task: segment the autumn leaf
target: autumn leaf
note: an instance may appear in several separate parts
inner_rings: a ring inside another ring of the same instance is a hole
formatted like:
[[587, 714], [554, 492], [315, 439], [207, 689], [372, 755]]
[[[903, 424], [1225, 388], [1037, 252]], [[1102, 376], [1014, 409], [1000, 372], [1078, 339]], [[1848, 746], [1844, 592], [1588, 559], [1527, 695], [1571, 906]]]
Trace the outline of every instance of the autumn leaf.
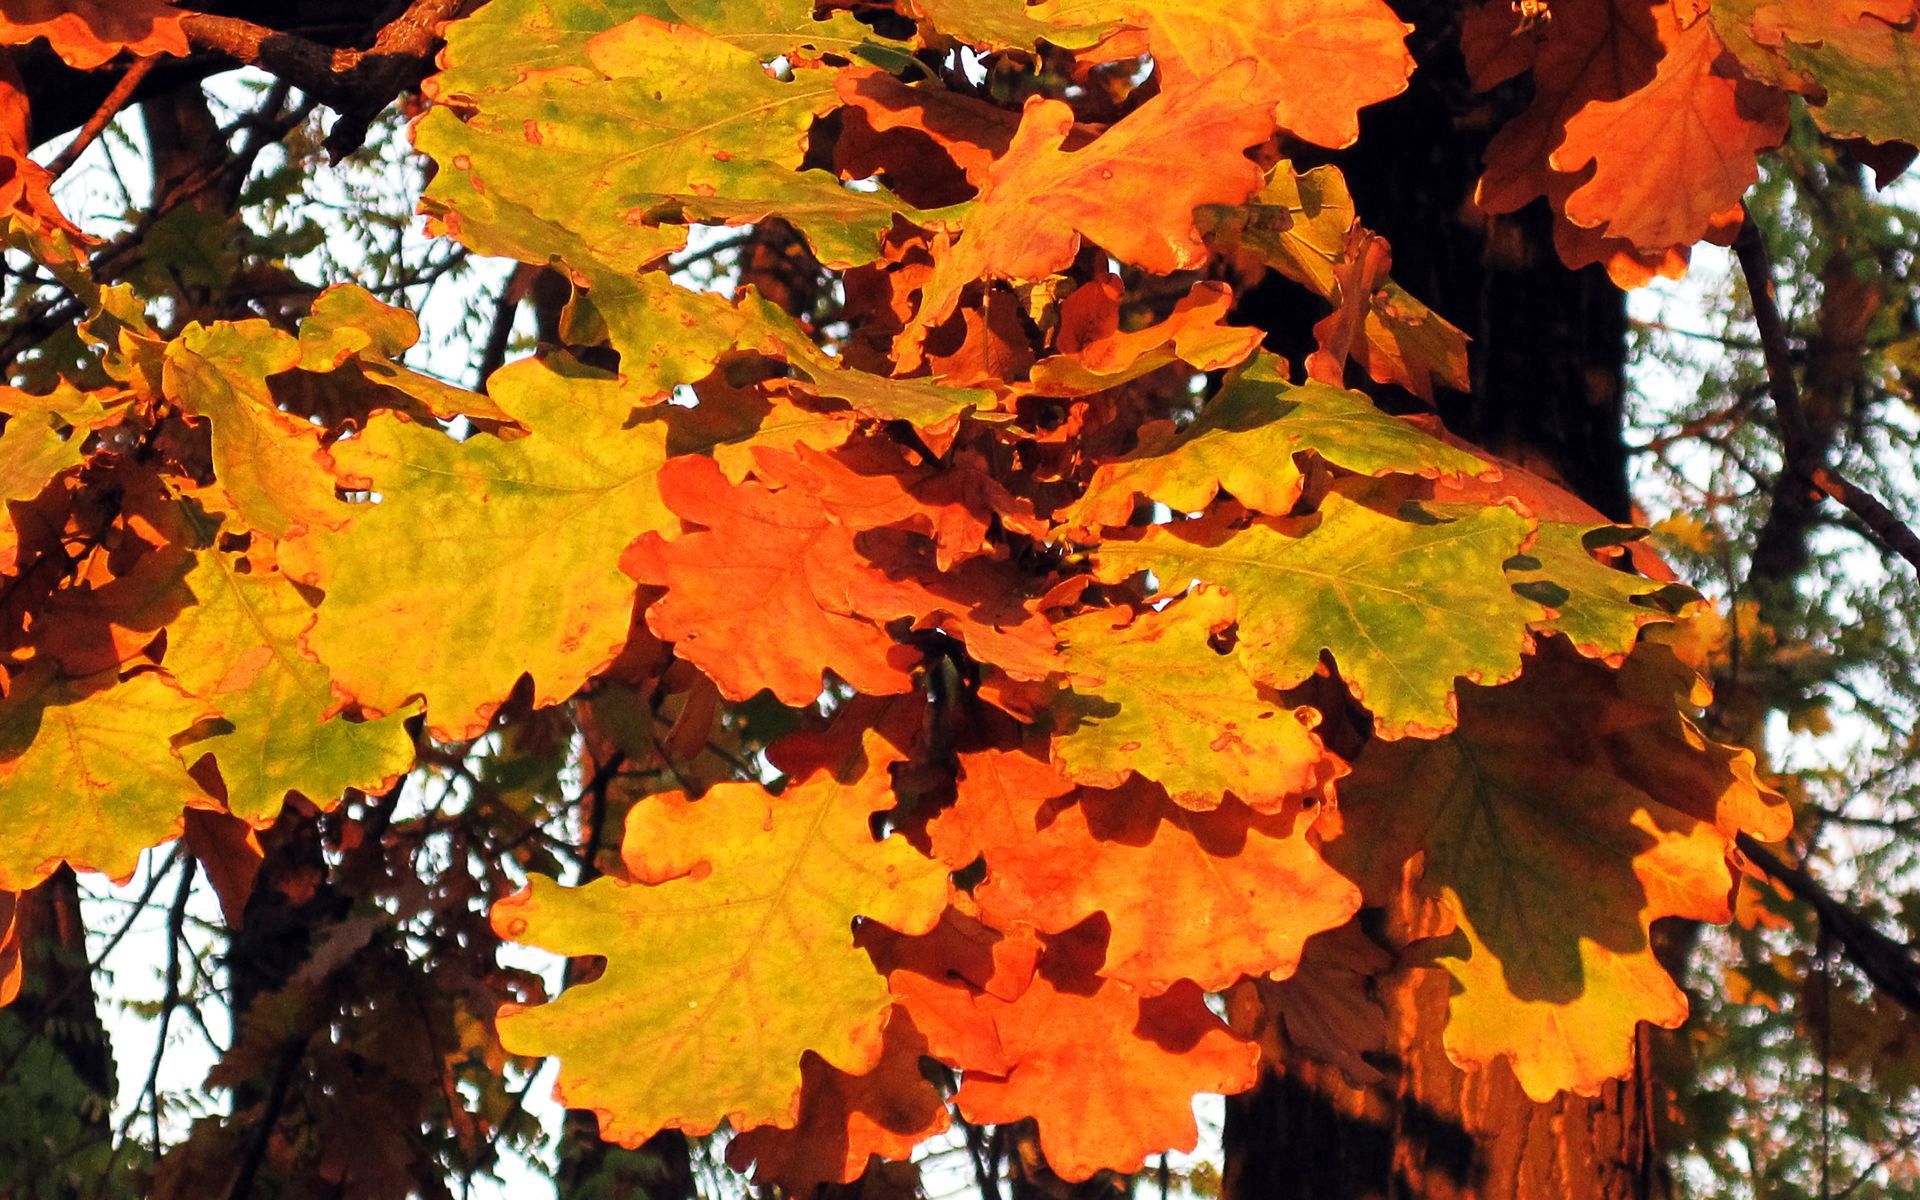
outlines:
[[1204, 85], [1239, 62], [1252, 60], [1259, 68], [1243, 86], [1248, 95], [1275, 106], [1277, 123], [1300, 139], [1336, 149], [1350, 145], [1358, 138], [1358, 110], [1404, 91], [1414, 63], [1403, 42], [1411, 31], [1382, 0], [1251, 0], [1197, 7], [1180, 0], [1044, 0], [1031, 11], [1040, 20], [1071, 26], [1113, 21], [1143, 28], [1166, 89], [1173, 91]]
[[1336, 770], [1311, 730], [1318, 716], [1286, 707], [1260, 689], [1236, 656], [1213, 649], [1212, 638], [1234, 624], [1235, 602], [1217, 589], [1202, 587], [1159, 611], [1096, 610], [1057, 624], [1072, 689], [1057, 702], [1053, 752], [1062, 773], [1082, 784], [1113, 789], [1137, 774], [1162, 784], [1176, 803], [1194, 810], [1216, 809], [1228, 794], [1260, 812], [1278, 812], [1288, 801], [1315, 790]]
[[0, 892], [0, 1008], [10, 1003], [19, 996], [24, 974], [24, 966], [18, 917], [18, 894], [10, 892]]
[[1670, 610], [1645, 602], [1675, 591], [1690, 596], [1689, 590], [1619, 569], [1614, 563], [1598, 561], [1595, 554], [1643, 537], [1643, 531], [1623, 526], [1590, 527], [1577, 523], [1542, 521], [1533, 545], [1506, 565], [1517, 591], [1553, 610], [1553, 616], [1535, 626], [1539, 631], [1563, 633], [1578, 652], [1618, 666], [1637, 643], [1640, 630], [1652, 623], [1673, 620]]
[[1303, 478], [1291, 456], [1307, 449], [1336, 465], [1363, 475], [1410, 474], [1429, 478], [1498, 476], [1493, 465], [1433, 437], [1406, 421], [1386, 415], [1362, 395], [1319, 383], [1289, 384], [1276, 361], [1261, 355], [1236, 372], [1183, 431], [1163, 422], [1142, 428], [1138, 448], [1096, 470], [1083, 497], [1060, 517], [1071, 527], [1117, 526], [1129, 523], [1137, 494], [1184, 513], [1202, 512], [1224, 490], [1255, 511], [1277, 516], [1289, 513], [1299, 499]]
[[80, 465], [87, 457], [87, 435], [110, 419], [99, 398], [67, 385], [44, 398], [9, 388], [0, 389], [0, 413], [5, 415], [5, 426], [0, 431], [0, 505], [8, 514], [0, 523], [0, 574], [12, 572], [18, 541], [10, 506], [37, 498], [56, 476]]
[[1487, 0], [1474, 10], [1462, 39], [1474, 85], [1485, 91], [1530, 68], [1534, 95], [1527, 109], [1501, 127], [1487, 147], [1486, 167], [1474, 197], [1479, 206], [1494, 213], [1513, 212], [1541, 195], [1561, 201], [1576, 181], [1561, 179], [1555, 172], [1569, 169], [1549, 160], [1565, 140], [1567, 123], [1590, 105], [1620, 100], [1652, 79], [1661, 53], [1652, 7], [1633, 0], [1567, 0], [1555, 7], [1553, 19], [1524, 31], [1522, 16], [1507, 5]]
[[1716, 0], [1710, 11], [1713, 27], [1755, 77], [1808, 96], [1810, 113], [1822, 129], [1836, 138], [1861, 138], [1876, 142], [1920, 143], [1920, 117], [1916, 116], [1913, 94], [1920, 83], [1920, 15], [1907, 0], [1851, 0], [1845, 3], [1813, 3], [1806, 0]]
[[75, 69], [91, 71], [125, 52], [141, 58], [162, 55], [184, 57], [191, 51], [182, 24], [187, 13], [162, 0], [5, 0], [0, 3], [0, 44], [21, 45], [43, 36], [58, 55]]
[[1236, 64], [1202, 86], [1150, 98], [1082, 149], [1070, 152], [1061, 149], [1074, 124], [1073, 110], [1061, 101], [1030, 99], [1008, 151], [991, 166], [977, 200], [952, 211], [942, 224], [960, 229], [956, 243], [950, 231], [937, 246], [935, 271], [924, 287], [915, 329], [937, 324], [953, 312], [964, 285], [979, 279], [1038, 280], [1067, 265], [1085, 237], [1120, 260], [1162, 274], [1196, 265], [1206, 253], [1193, 224], [1194, 209], [1206, 204], [1236, 204], [1261, 186], [1261, 172], [1241, 151], [1271, 136], [1272, 121], [1264, 106], [1245, 97], [1251, 70]]
[[994, 393], [926, 378], [897, 379], [855, 369], [822, 350], [799, 321], [750, 290], [735, 301], [677, 286], [658, 273], [636, 279], [600, 280], [574, 302], [576, 311], [587, 305], [603, 319], [606, 337], [620, 354], [622, 371], [629, 379], [648, 381], [663, 399], [672, 387], [700, 382], [726, 355], [749, 351], [789, 366], [798, 389], [820, 398], [845, 402], [858, 415], [884, 420], [904, 420], [927, 432], [953, 430], [962, 414], [991, 402]]
[[[509, 440], [484, 434], [463, 441], [392, 415], [377, 416], [357, 437], [337, 443], [330, 453], [339, 475], [379, 497], [371, 502], [334, 503], [325, 522], [284, 544], [282, 567], [292, 579], [327, 593], [305, 644], [331, 669], [335, 689], [375, 715], [395, 713], [424, 696], [429, 728], [438, 739], [457, 740], [478, 734], [523, 673], [532, 675], [537, 705], [563, 701], [626, 643], [635, 589], [619, 566], [622, 552], [639, 534], [671, 523], [654, 481], [664, 459], [665, 430], [657, 425], [626, 426], [640, 389], [559, 356], [521, 362], [493, 376], [491, 397], [529, 433]], [[368, 639], [367, 628], [386, 629], [389, 637]]]
[[1386, 1075], [1366, 1057], [1367, 1053], [1390, 1054], [1388, 1016], [1374, 994], [1374, 980], [1394, 967], [1394, 957], [1369, 937], [1356, 920], [1308, 939], [1295, 972], [1282, 980], [1248, 980], [1227, 993], [1228, 1020], [1235, 1030], [1259, 1043], [1266, 1063], [1279, 1069], [1295, 1051], [1334, 1066], [1356, 1087], [1370, 1087], [1383, 1081]]
[[984, 918], [998, 929], [1023, 921], [1046, 933], [1062, 933], [1101, 913], [1112, 930], [1101, 975], [1126, 983], [1143, 995], [1160, 995], [1183, 979], [1215, 992], [1247, 976], [1290, 975], [1309, 936], [1344, 923], [1359, 907], [1359, 891], [1326, 864], [1306, 834], [1310, 819], [1296, 803], [1283, 812], [1260, 815], [1229, 798], [1208, 812], [1193, 812], [1172, 804], [1158, 788], [1137, 781], [1118, 791], [1082, 791], [1054, 802], [1022, 797], [1018, 822], [1025, 832], [1016, 840], [984, 847], [987, 879], [975, 892]]
[[1034, 363], [1027, 389], [1038, 395], [1065, 397], [1089, 394], [1115, 387], [1180, 361], [1197, 371], [1222, 370], [1237, 365], [1256, 349], [1261, 337], [1256, 329], [1226, 325], [1225, 319], [1234, 297], [1224, 285], [1202, 282], [1176, 303], [1166, 319], [1141, 329], [1120, 329], [1122, 287], [1117, 277], [1105, 276], [1076, 290], [1060, 305], [1057, 354]]
[[301, 359], [298, 341], [261, 320], [189, 327], [166, 348], [164, 378], [165, 395], [189, 414], [209, 422], [214, 467], [237, 523], [277, 540], [309, 528], [337, 525], [345, 518], [334, 498], [336, 479], [317, 426], [281, 410], [268, 388], [267, 377], [293, 369]]
[[757, 1182], [776, 1183], [794, 1194], [808, 1194], [824, 1183], [848, 1183], [862, 1176], [872, 1158], [905, 1161], [920, 1142], [947, 1129], [948, 1114], [941, 1096], [920, 1072], [920, 1059], [928, 1047], [904, 1011], [896, 1008], [888, 1019], [880, 1060], [872, 1070], [857, 1075], [838, 1071], [810, 1052], [802, 1062], [803, 1085], [799, 1122], [791, 1129], [760, 1127], [739, 1132], [726, 1146], [727, 1164], [744, 1171], [750, 1167]]
[[1649, 922], [1665, 916], [1724, 922], [1731, 878], [1725, 861], [1731, 836], [1713, 825], [1717, 810], [1768, 811], [1764, 795], [1732, 765], [1676, 777], [1633, 766], [1640, 749], [1611, 731], [1638, 707], [1613, 695], [1605, 670], [1559, 654], [1531, 662], [1519, 682], [1498, 688], [1464, 688], [1459, 731], [1436, 741], [1372, 742], [1341, 789], [1343, 834], [1329, 842], [1328, 857], [1378, 898], [1397, 885], [1400, 863], [1419, 852], [1422, 890], [1441, 899], [1458, 922], [1460, 942], [1443, 950], [1440, 962], [1457, 980], [1445, 1042], [1455, 1060], [1478, 1064], [1506, 1054], [1527, 1094], [1542, 1102], [1563, 1089], [1587, 1093], [1630, 1068], [1636, 1022], [1674, 1027], [1687, 1015], [1686, 999], [1656, 958], [1648, 938]]
[[1577, 225], [1599, 228], [1645, 251], [1690, 244], [1714, 232], [1728, 232], [1739, 225], [1741, 196], [1758, 178], [1757, 154], [1778, 144], [1786, 132], [1787, 104], [1783, 94], [1721, 67], [1725, 49], [1710, 21], [1697, 21], [1683, 29], [1669, 5], [1654, 5], [1651, 11], [1661, 53], [1650, 81], [1620, 98], [1589, 102], [1566, 120], [1564, 140], [1548, 155], [1553, 170], [1576, 176], [1591, 164], [1594, 172], [1567, 195], [1563, 211]]
[[288, 792], [296, 792], [323, 809], [332, 807], [348, 788], [374, 790], [405, 773], [413, 761], [413, 743], [402, 723], [407, 713], [362, 723], [328, 715], [335, 706], [327, 669], [305, 652], [299, 640], [313, 622], [316, 608], [286, 577], [269, 567], [211, 547], [201, 550], [186, 582], [196, 601], [168, 626], [167, 665], [182, 689], [205, 701], [210, 713], [222, 719], [218, 731], [189, 743], [182, 756], [213, 755], [232, 814], [262, 827], [274, 821]]
[[881, 1062], [883, 1025], [892, 1000], [885, 981], [853, 942], [849, 925], [858, 917], [910, 935], [930, 931], [948, 904], [946, 869], [894, 838], [876, 842], [868, 829], [871, 815], [893, 804], [885, 757], [870, 740], [864, 763], [799, 779], [776, 797], [755, 783], [722, 783], [698, 801], [675, 795], [649, 798], [632, 808], [621, 846], [628, 878], [566, 889], [536, 876], [529, 891], [495, 906], [492, 921], [502, 935], [558, 954], [605, 956], [606, 973], [547, 1004], [502, 1014], [501, 1040], [514, 1053], [558, 1056], [563, 1061], [559, 1090], [569, 1106], [597, 1110], [602, 1137], [633, 1146], [663, 1127], [704, 1134], [724, 1119], [740, 1127], [792, 1127], [802, 1119], [802, 1057], [809, 1052], [845, 1074], [864, 1075]]
[[786, 704], [809, 705], [822, 690], [822, 669], [831, 670], [855, 690], [873, 695], [908, 692], [917, 655], [858, 612], [847, 596], [847, 575], [872, 569], [854, 549], [849, 533], [817, 502], [803, 504], [754, 482], [729, 487], [710, 459], [674, 459], [660, 475], [660, 489], [670, 510], [701, 527], [652, 550], [641, 577], [668, 589], [647, 611], [647, 626], [710, 677], [726, 697], [743, 700], [766, 688]]
[[1134, 1172], [1151, 1153], [1192, 1150], [1199, 1137], [1191, 1106], [1195, 1093], [1236, 1093], [1251, 1086], [1257, 1075], [1258, 1048], [1239, 1040], [1207, 1009], [1199, 989], [1184, 984], [1161, 996], [1143, 1000], [1125, 984], [1106, 980], [1088, 992], [1078, 983], [1063, 987], [1038, 976], [1012, 1003], [988, 997], [983, 1000], [1013, 1066], [1003, 1075], [966, 1072], [955, 1102], [970, 1122], [998, 1124], [1037, 1116], [1042, 1149], [1051, 1168], [1066, 1180], [1086, 1179], [1101, 1170]]
[[851, 190], [823, 170], [800, 171], [807, 132], [815, 118], [841, 105], [832, 69], [806, 67], [784, 82], [762, 64], [812, 45], [845, 54], [878, 36], [843, 12], [816, 23], [805, 4], [648, 5], [616, 12], [585, 0], [503, 0], [451, 26], [440, 72], [424, 86], [439, 101], [415, 129], [416, 145], [442, 165], [423, 201], [450, 233], [478, 251], [541, 264], [556, 256], [583, 276], [627, 275], [683, 244], [679, 220], [743, 223], [778, 215], [807, 230], [822, 261], [844, 265], [871, 259], [896, 213], [913, 211], [883, 192]]
[[1409, 508], [1402, 517], [1389, 517], [1336, 493], [1328, 495], [1317, 515], [1287, 524], [1295, 533], [1264, 523], [1198, 542], [1183, 538], [1177, 528], [1154, 527], [1136, 541], [1108, 540], [1093, 555], [1100, 577], [1114, 581], [1140, 570], [1152, 570], [1164, 590], [1178, 590], [1195, 581], [1215, 584], [1234, 598], [1237, 621], [1236, 653], [1258, 681], [1276, 687], [1291, 687], [1313, 674], [1327, 650], [1348, 687], [1374, 714], [1376, 733], [1385, 738], [1438, 736], [1456, 725], [1455, 679], [1497, 683], [1518, 674], [1530, 624], [1545, 617], [1544, 608], [1513, 593], [1501, 567], [1532, 535], [1533, 522], [1505, 507], [1442, 509]]
[[0, 700], [0, 784], [8, 800], [0, 809], [0, 891], [20, 891], [39, 883], [64, 862], [77, 869], [98, 871], [119, 880], [131, 877], [142, 851], [178, 835], [186, 806], [217, 807], [191, 778], [169, 741], [198, 720], [203, 706], [150, 670], [118, 682], [110, 675], [77, 681], [57, 680], [48, 669], [13, 678], [10, 693]]

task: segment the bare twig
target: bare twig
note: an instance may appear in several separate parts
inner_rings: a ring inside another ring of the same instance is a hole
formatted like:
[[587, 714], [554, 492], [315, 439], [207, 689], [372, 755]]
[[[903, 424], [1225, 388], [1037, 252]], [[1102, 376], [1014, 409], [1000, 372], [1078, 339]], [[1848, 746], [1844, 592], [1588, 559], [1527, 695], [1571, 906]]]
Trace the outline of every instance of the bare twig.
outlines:
[[1785, 468], [1805, 481], [1814, 491], [1843, 505], [1883, 544], [1920, 570], [1920, 536], [1875, 496], [1851, 482], [1824, 461], [1824, 456], [1810, 440], [1785, 326], [1777, 306], [1771, 262], [1757, 226], [1749, 214], [1733, 246], [1749, 291], [1781, 435]]
[[49, 165], [48, 170], [55, 179], [62, 176], [94, 142], [113, 120], [159, 61], [157, 57], [137, 58], [71, 141]]

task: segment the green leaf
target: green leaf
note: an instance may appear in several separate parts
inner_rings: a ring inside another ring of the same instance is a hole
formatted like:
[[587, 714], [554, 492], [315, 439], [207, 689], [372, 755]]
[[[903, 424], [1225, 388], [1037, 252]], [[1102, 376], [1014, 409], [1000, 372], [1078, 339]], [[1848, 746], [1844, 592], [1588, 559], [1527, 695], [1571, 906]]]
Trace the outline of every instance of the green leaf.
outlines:
[[463, 442], [389, 414], [375, 418], [360, 435], [333, 446], [339, 471], [379, 499], [333, 506], [340, 528], [316, 527], [285, 545], [282, 564], [292, 577], [328, 593], [307, 643], [332, 670], [336, 687], [375, 714], [395, 713], [424, 696], [433, 735], [446, 741], [478, 735], [523, 673], [533, 675], [535, 704], [558, 704], [616, 655], [627, 639], [636, 589], [618, 567], [622, 550], [645, 531], [673, 526], [654, 482], [665, 455], [664, 425], [627, 426], [634, 408], [655, 393], [556, 356], [513, 364], [493, 377], [493, 399], [529, 433], [511, 440], [482, 434]]
[[1085, 495], [1062, 516], [1072, 526], [1125, 525], [1140, 494], [1182, 513], [1200, 513], [1223, 490], [1256, 511], [1276, 516], [1287, 514], [1299, 498], [1302, 476], [1292, 457], [1296, 451], [1309, 450], [1335, 465], [1365, 475], [1411, 474], [1425, 477], [1498, 475], [1495, 467], [1375, 408], [1364, 395], [1315, 382], [1297, 386], [1285, 381], [1278, 359], [1262, 354], [1236, 373], [1183, 432], [1163, 421], [1142, 428], [1139, 448], [1097, 470]]
[[1674, 620], [1669, 609], [1639, 602], [1658, 597], [1683, 601], [1695, 595], [1685, 587], [1619, 570], [1594, 558], [1594, 552], [1637, 541], [1646, 531], [1618, 524], [1592, 527], [1577, 523], [1542, 521], [1535, 541], [1525, 553], [1509, 561], [1506, 568], [1517, 592], [1546, 606], [1554, 614], [1536, 625], [1537, 631], [1562, 633], [1581, 654], [1618, 665], [1638, 641], [1639, 631], [1648, 624]]
[[1060, 773], [1079, 783], [1102, 788], [1119, 788], [1136, 772], [1163, 785], [1175, 803], [1193, 810], [1215, 810], [1229, 793], [1261, 813], [1280, 811], [1286, 801], [1318, 787], [1330, 765], [1308, 722], [1261, 690], [1238, 657], [1216, 651], [1209, 641], [1234, 621], [1234, 603], [1217, 589], [1199, 588], [1162, 610], [1130, 614], [1104, 608], [1055, 624], [1073, 687], [1052, 706], [1065, 720], [1053, 735], [1053, 754]]
[[[607, 278], [633, 272], [683, 244], [679, 220], [743, 224], [778, 215], [802, 228], [822, 261], [846, 266], [872, 259], [896, 214], [914, 213], [885, 192], [852, 189], [822, 170], [799, 170], [813, 119], [839, 106], [833, 71], [805, 65], [808, 48], [845, 54], [877, 36], [843, 12], [814, 23], [803, 4], [642, 4], [618, 10], [585, 0], [501, 0], [450, 26], [442, 71], [425, 86], [440, 101], [415, 128], [415, 143], [440, 165], [423, 201], [454, 236], [483, 253], [542, 263], [557, 257], [583, 277]], [[783, 54], [796, 63], [783, 80], [765, 65]]]
[[288, 792], [297, 792], [323, 809], [331, 807], [348, 788], [374, 789], [405, 772], [413, 763], [413, 741], [402, 725], [406, 713], [367, 722], [322, 718], [335, 706], [327, 669], [305, 652], [298, 641], [315, 619], [315, 607], [283, 574], [249, 564], [246, 559], [211, 548], [202, 550], [186, 582], [196, 601], [168, 626], [167, 665], [182, 687], [202, 700], [223, 719], [213, 733], [192, 742], [186, 758], [212, 753], [234, 815], [258, 826], [273, 822]]
[[1495, 683], [1514, 678], [1529, 640], [1528, 626], [1546, 616], [1544, 608], [1515, 594], [1501, 567], [1528, 539], [1534, 523], [1505, 506], [1408, 506], [1399, 518], [1383, 515], [1336, 492], [1327, 497], [1318, 513], [1280, 527], [1264, 524], [1190, 541], [1178, 527], [1152, 527], [1137, 541], [1108, 540], [1093, 553], [1097, 573], [1111, 582], [1141, 570], [1152, 571], [1163, 590], [1177, 591], [1196, 581], [1219, 585], [1236, 600], [1237, 652], [1257, 679], [1274, 687], [1291, 687], [1315, 672], [1323, 650], [1329, 652], [1348, 687], [1374, 714], [1377, 733], [1386, 738], [1438, 736], [1456, 726], [1455, 680]]

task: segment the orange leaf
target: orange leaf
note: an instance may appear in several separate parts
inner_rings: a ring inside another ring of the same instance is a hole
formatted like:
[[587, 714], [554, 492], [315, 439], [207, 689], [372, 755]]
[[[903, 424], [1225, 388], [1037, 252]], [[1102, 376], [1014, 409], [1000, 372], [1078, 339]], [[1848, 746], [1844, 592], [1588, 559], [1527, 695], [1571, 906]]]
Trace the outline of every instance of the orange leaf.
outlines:
[[822, 1183], [848, 1183], [861, 1176], [874, 1156], [888, 1160], [906, 1160], [918, 1143], [948, 1127], [948, 1115], [940, 1095], [919, 1071], [919, 1060], [927, 1050], [926, 1042], [905, 1012], [895, 1008], [886, 1027], [880, 1061], [869, 1071], [856, 1075], [838, 1070], [810, 1052], [802, 1060], [803, 1087], [798, 1124], [790, 1130], [764, 1126], [740, 1132], [727, 1146], [726, 1159], [737, 1171], [751, 1168], [756, 1181], [778, 1184], [794, 1196], [809, 1195]]
[[1657, 252], [1693, 243], [1713, 233], [1728, 234], [1741, 223], [1740, 198], [1758, 177], [1757, 154], [1778, 144], [1786, 132], [1787, 106], [1785, 94], [1742, 76], [1710, 22], [1700, 20], [1683, 29], [1669, 4], [1658, 4], [1651, 10], [1661, 53], [1651, 81], [1621, 98], [1588, 103], [1566, 121], [1566, 138], [1548, 157], [1553, 170], [1576, 175], [1592, 163], [1594, 173], [1566, 197], [1565, 213], [1577, 225], [1600, 228], [1642, 250]]
[[1139, 783], [1116, 791], [1082, 790], [1069, 800], [1026, 800], [1018, 822], [1026, 832], [1019, 840], [986, 847], [987, 879], [975, 893], [987, 922], [1003, 929], [1021, 921], [1056, 934], [1104, 912], [1112, 931], [1103, 976], [1125, 982], [1144, 995], [1160, 994], [1182, 979], [1216, 991], [1247, 975], [1289, 975], [1310, 935], [1343, 924], [1359, 907], [1359, 890], [1327, 865], [1307, 836], [1308, 818], [1298, 811], [1263, 816], [1230, 799], [1213, 812], [1196, 813], [1173, 804], [1158, 787]]
[[1075, 122], [1073, 109], [1062, 101], [1030, 98], [1007, 153], [990, 168], [976, 204], [966, 212], [957, 243], [946, 233], [936, 247], [936, 267], [924, 290], [917, 326], [937, 324], [952, 312], [966, 283], [985, 277], [1036, 281], [1069, 264], [1084, 236], [1121, 260], [1162, 275], [1203, 262], [1207, 249], [1194, 228], [1193, 209], [1206, 204], [1236, 204], [1261, 187], [1262, 173], [1241, 151], [1270, 137], [1274, 126], [1267, 106], [1246, 96], [1253, 65], [1237, 63], [1198, 87], [1162, 93], [1144, 103], [1078, 152], [1062, 150]]
[[125, 51], [141, 58], [163, 54], [184, 57], [191, 51], [182, 24], [188, 14], [160, 0], [0, 0], [0, 44], [20, 45], [45, 36], [55, 52], [71, 66], [86, 71], [100, 66]]
[[1203, 5], [1177, 0], [1050, 0], [1035, 7], [1035, 15], [1078, 24], [1117, 19], [1146, 28], [1151, 52], [1169, 91], [1201, 85], [1249, 59], [1259, 68], [1243, 87], [1249, 96], [1274, 105], [1277, 123], [1299, 138], [1335, 149], [1348, 146], [1358, 138], [1357, 110], [1402, 92], [1415, 65], [1403, 42], [1411, 30], [1383, 0], [1249, 0]]
[[1151, 1154], [1171, 1149], [1189, 1152], [1197, 1144], [1198, 1132], [1192, 1110], [1193, 1096], [1203, 1092], [1236, 1093], [1253, 1085], [1258, 1073], [1258, 1047], [1239, 1039], [1207, 1008], [1199, 988], [1184, 983], [1162, 996], [1144, 999], [1124, 983], [1077, 978], [1049, 979], [1044, 973], [1014, 1002], [983, 998], [1013, 1066], [1002, 1076], [967, 1072], [955, 1101], [971, 1122], [1004, 1123], [1036, 1116], [1042, 1149], [1052, 1169], [1068, 1180], [1086, 1179], [1102, 1169], [1131, 1173]]

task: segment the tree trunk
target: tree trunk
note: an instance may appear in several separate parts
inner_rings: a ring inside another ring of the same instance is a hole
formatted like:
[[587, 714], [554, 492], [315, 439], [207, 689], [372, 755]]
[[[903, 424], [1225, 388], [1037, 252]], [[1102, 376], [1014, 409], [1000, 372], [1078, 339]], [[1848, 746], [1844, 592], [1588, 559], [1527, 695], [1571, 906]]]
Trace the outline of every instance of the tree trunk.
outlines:
[[[1407, 0], [1395, 6], [1419, 27], [1410, 42], [1421, 65], [1409, 93], [1366, 114], [1357, 149], [1337, 156], [1365, 224], [1392, 241], [1395, 279], [1471, 336], [1472, 394], [1442, 396], [1438, 411], [1451, 430], [1564, 485], [1615, 520], [1630, 514], [1622, 420], [1627, 324], [1624, 297], [1598, 268], [1566, 271], [1552, 248], [1550, 216], [1541, 203], [1510, 217], [1490, 218], [1469, 203], [1486, 140], [1527, 98], [1512, 86], [1488, 96], [1471, 93], [1457, 47], [1457, 4], [1443, 0]], [[1337, 1070], [1293, 1054], [1252, 1092], [1228, 1102], [1224, 1196], [1249, 1199], [1418, 1197], [1424, 1200], [1642, 1200], [1656, 1194], [1660, 1163], [1653, 1144], [1645, 1036], [1634, 1075], [1591, 1098], [1564, 1096], [1544, 1105], [1530, 1102], [1503, 1063], [1469, 1074], [1449, 1062], [1441, 1046], [1450, 981], [1442, 972], [1427, 969], [1382, 980], [1391, 1043], [1385, 1081], [1366, 1088], [1351, 1086]], [[1293, 296], [1271, 284], [1250, 297], [1240, 315], [1271, 330], [1300, 327]], [[1403, 410], [1414, 402], [1401, 394], [1380, 399]]]

